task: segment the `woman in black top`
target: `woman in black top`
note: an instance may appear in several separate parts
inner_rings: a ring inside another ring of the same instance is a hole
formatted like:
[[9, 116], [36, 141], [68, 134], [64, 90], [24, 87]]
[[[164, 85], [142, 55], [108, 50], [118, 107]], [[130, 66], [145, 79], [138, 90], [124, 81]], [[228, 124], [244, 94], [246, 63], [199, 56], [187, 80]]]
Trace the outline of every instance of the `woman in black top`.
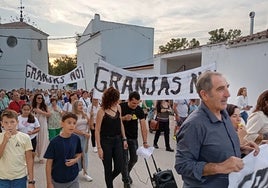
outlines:
[[[127, 145], [125, 133], [123, 124], [121, 118], [121, 109], [119, 105], [119, 99], [120, 95], [119, 91], [110, 86], [103, 94], [101, 107], [97, 114], [96, 120], [95, 135], [97, 146], [99, 158], [102, 160], [104, 168], [105, 175], [105, 179], [107, 188], [113, 188], [113, 181], [120, 173], [122, 169], [123, 153], [123, 146], [126, 150]], [[112, 161], [114, 161], [114, 165], [112, 165]], [[123, 140], [123, 145], [121, 144]], [[114, 169], [111, 168], [114, 167]]]

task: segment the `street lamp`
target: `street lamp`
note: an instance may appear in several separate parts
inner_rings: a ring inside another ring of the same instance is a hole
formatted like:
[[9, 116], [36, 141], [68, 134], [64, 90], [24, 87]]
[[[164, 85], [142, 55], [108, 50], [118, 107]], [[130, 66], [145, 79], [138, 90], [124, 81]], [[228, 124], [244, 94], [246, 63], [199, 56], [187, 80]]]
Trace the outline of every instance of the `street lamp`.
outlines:
[[0, 47], [0, 59], [2, 57], [3, 53], [2, 49]]

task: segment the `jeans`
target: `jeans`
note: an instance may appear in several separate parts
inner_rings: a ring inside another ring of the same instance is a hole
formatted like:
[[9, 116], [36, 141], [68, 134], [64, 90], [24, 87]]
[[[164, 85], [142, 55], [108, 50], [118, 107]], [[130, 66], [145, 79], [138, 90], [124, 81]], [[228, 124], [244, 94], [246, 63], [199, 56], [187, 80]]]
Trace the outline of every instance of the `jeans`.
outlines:
[[163, 122], [159, 121], [159, 129], [156, 131], [154, 139], [154, 145], [157, 145], [161, 132], [164, 131], [165, 146], [167, 150], [168, 149], [170, 148], [169, 138], [170, 130], [169, 125], [169, 121], [165, 122]]
[[[105, 180], [107, 188], [113, 188], [113, 180], [119, 175], [122, 170], [123, 163], [122, 165], [123, 157], [123, 148], [121, 136], [116, 136], [114, 137], [101, 137], [100, 142], [101, 140], [101, 145], [103, 152], [103, 156], [104, 158], [102, 162], [103, 162], [105, 176]], [[114, 162], [114, 164], [111, 163]], [[111, 168], [114, 167], [114, 169]]]
[[26, 188], [27, 184], [27, 178], [26, 176], [24, 177], [19, 179], [9, 180], [0, 179], [0, 188]]
[[82, 151], [82, 156], [80, 160], [78, 162], [79, 170], [83, 170], [82, 169], [88, 174], [88, 152], [85, 152], [86, 146], [88, 147], [88, 140], [85, 136], [79, 135], [78, 134], [76, 135], [80, 138], [81, 146], [83, 153]]
[[244, 120], [245, 124], [247, 124], [248, 114], [246, 111], [242, 111], [244, 112], [240, 113], [242, 119]]
[[124, 150], [123, 155], [124, 153], [124, 164], [122, 172], [122, 181], [125, 183], [130, 183], [129, 174], [132, 169], [136, 163], [138, 159], [138, 157], [136, 153], [136, 151], [138, 148], [138, 143], [137, 139], [127, 139], [128, 147], [128, 149]]

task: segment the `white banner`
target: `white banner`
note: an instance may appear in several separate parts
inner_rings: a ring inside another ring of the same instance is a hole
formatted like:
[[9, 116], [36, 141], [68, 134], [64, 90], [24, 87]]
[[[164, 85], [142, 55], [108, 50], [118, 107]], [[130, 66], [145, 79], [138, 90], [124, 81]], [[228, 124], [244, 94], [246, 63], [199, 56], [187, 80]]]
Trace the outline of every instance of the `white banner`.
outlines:
[[198, 76], [203, 72], [209, 70], [216, 71], [216, 65], [214, 64], [208, 65], [185, 71], [171, 74], [161, 75], [148, 75], [140, 74], [125, 70], [114, 66], [103, 61], [100, 61], [97, 68], [95, 77], [94, 90], [94, 97], [100, 99], [101, 99], [103, 91], [109, 87], [112, 86], [120, 91], [120, 99], [124, 100], [128, 98], [129, 93], [133, 91], [137, 91], [141, 95], [141, 99], [144, 100], [151, 99], [149, 100], [182, 99], [191, 99], [200, 98], [196, 92], [195, 86]]
[[268, 186], [268, 144], [266, 144], [260, 146], [260, 152], [257, 156], [253, 156], [253, 153], [248, 154], [247, 156], [243, 158], [244, 166], [244, 168], [239, 172], [234, 172], [229, 174], [229, 187], [227, 188], [264, 188]]
[[32, 80], [42, 83], [53, 85], [66, 85], [72, 83], [79, 82], [77, 81], [85, 80], [85, 76], [84, 71], [82, 66], [80, 66], [66, 74], [65, 75], [57, 76], [50, 75], [45, 73], [40, 69], [32, 62], [29, 59], [27, 62], [25, 74], [26, 78]]

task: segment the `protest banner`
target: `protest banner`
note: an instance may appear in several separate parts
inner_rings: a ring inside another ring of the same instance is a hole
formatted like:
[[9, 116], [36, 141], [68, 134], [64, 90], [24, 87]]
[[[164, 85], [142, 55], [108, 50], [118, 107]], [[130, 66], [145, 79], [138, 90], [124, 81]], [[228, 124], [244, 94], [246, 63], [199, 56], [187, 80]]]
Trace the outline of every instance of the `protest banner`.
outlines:
[[253, 156], [253, 152], [252, 152], [243, 158], [244, 166], [242, 170], [238, 172], [234, 172], [229, 174], [229, 187], [227, 188], [264, 188], [268, 187], [268, 144], [265, 144], [260, 146], [260, 152], [257, 156]]
[[66, 85], [72, 83], [79, 82], [77, 81], [85, 80], [85, 75], [84, 70], [82, 66], [79, 66], [75, 69], [64, 75], [58, 76], [49, 75], [37, 67], [34, 63], [29, 60], [28, 59], [26, 66], [25, 74], [26, 78], [32, 80], [42, 83], [53, 85]]
[[148, 75], [140, 74], [119, 68], [100, 60], [96, 72], [94, 86], [94, 97], [100, 99], [104, 90], [111, 86], [112, 86], [119, 90], [120, 94], [120, 99], [124, 100], [127, 99], [130, 92], [135, 91], [139, 92], [142, 100], [155, 100], [180, 99], [193, 99], [200, 98], [196, 92], [195, 86], [198, 76], [203, 72], [208, 70], [215, 71], [216, 69], [216, 65], [212, 64], [177, 73], [162, 75]]

